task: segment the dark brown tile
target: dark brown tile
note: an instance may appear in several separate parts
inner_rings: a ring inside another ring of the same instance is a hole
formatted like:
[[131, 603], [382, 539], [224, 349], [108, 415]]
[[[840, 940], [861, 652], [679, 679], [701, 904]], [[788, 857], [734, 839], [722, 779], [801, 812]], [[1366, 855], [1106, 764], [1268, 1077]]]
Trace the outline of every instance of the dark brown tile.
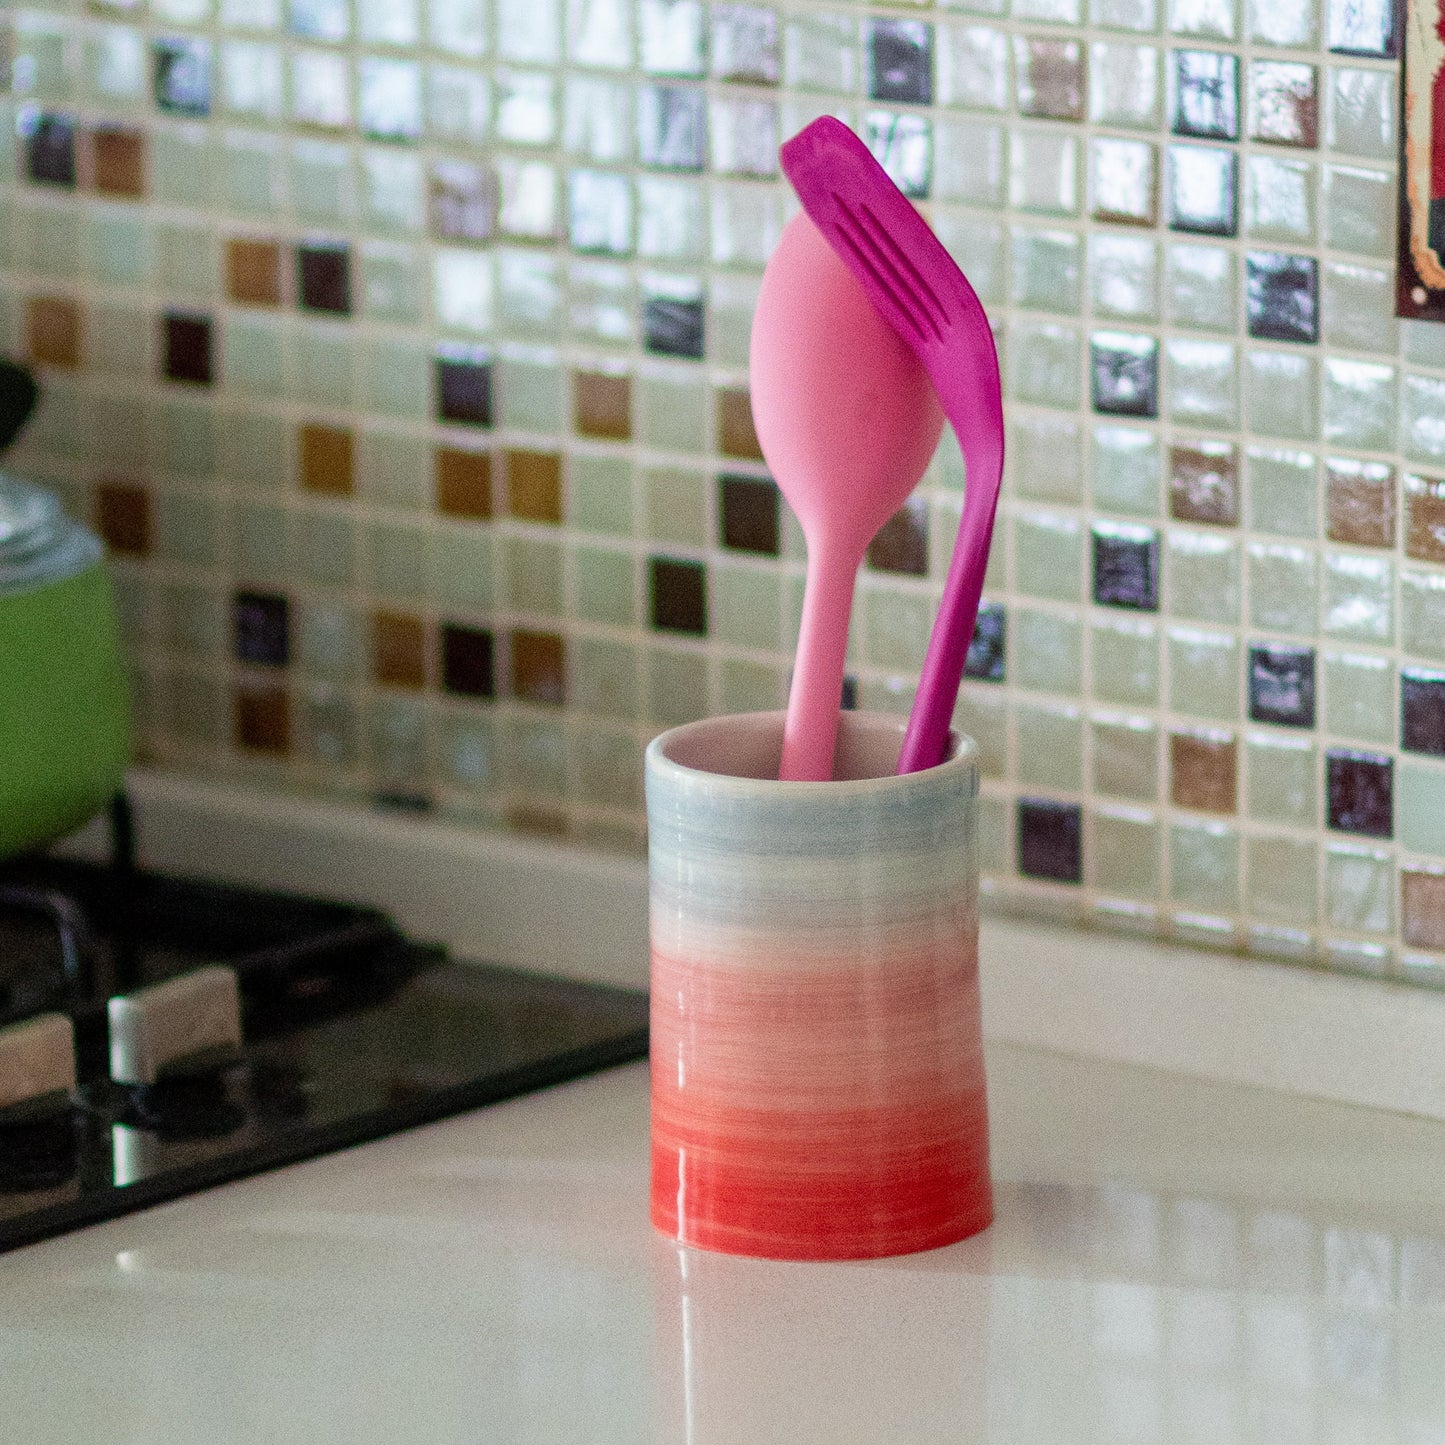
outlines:
[[518, 630], [511, 635], [511, 690], [515, 697], [538, 703], [563, 704], [566, 700], [565, 641], [559, 634]]
[[23, 142], [26, 173], [32, 182], [69, 188], [75, 187], [77, 175], [76, 125], [72, 116], [56, 113], [43, 113], [35, 118]]
[[1246, 330], [1253, 337], [1313, 345], [1318, 339], [1319, 317], [1319, 265], [1316, 257], [1269, 251], [1250, 251], [1245, 254], [1246, 288]]
[[227, 242], [226, 257], [227, 296], [231, 300], [243, 305], [278, 306], [282, 303], [282, 287], [281, 248], [279, 242], [253, 239], [237, 238]]
[[1401, 745], [1406, 750], [1437, 756], [1445, 756], [1445, 672], [1410, 666], [1401, 670]]
[[872, 570], [925, 577], [928, 570], [928, 538], [927, 507], [921, 498], [911, 500], [883, 525], [867, 549], [867, 563]]
[[94, 515], [96, 528], [112, 552], [142, 557], [151, 551], [153, 543], [153, 521], [150, 497], [145, 488], [132, 482], [100, 482], [95, 489]]
[[1329, 749], [1326, 754], [1327, 825], [1333, 830], [1385, 839], [1393, 836], [1393, 760], [1388, 756], [1351, 749]]
[[302, 489], [333, 495], [350, 496], [354, 490], [354, 437], [349, 429], [309, 423], [299, 427], [299, 476]]
[[700, 562], [654, 557], [650, 561], [650, 614], [652, 626], [657, 629], [706, 636], [708, 628], [705, 565]]
[[509, 514], [515, 518], [555, 524], [562, 521], [562, 493], [561, 460], [559, 454], [509, 448], [505, 454]]
[[493, 425], [492, 381], [491, 364], [479, 355], [464, 356], [448, 354], [435, 357], [435, 385], [437, 418], [442, 421], [485, 427]]
[[385, 685], [413, 689], [425, 688], [426, 682], [425, 627], [422, 618], [412, 614], [377, 611], [372, 618], [372, 673], [374, 681]]
[[441, 666], [443, 686], [448, 693], [475, 698], [490, 698], [495, 696], [495, 650], [493, 633], [489, 630], [449, 623], [441, 628]]
[[291, 654], [290, 602], [284, 594], [247, 590], [237, 590], [232, 604], [233, 651], [237, 662], [273, 667], [287, 667]]
[[72, 299], [63, 297], [34, 297], [26, 301], [26, 345], [29, 359], [37, 364], [73, 369], [82, 365], [82, 324], [79, 304]]
[[143, 132], [123, 127], [100, 127], [91, 137], [93, 181], [96, 190], [104, 194], [128, 198], [143, 198], [147, 188], [146, 163], [146, 137]]
[[1171, 799], [1175, 806], [1212, 813], [1233, 814], [1237, 808], [1237, 740], [1228, 732], [1203, 731], [1191, 733], [1174, 732], [1170, 737]]
[[574, 428], [578, 434], [604, 439], [627, 440], [631, 438], [631, 407], [630, 376], [578, 371], [573, 373]]
[[1402, 907], [1404, 940], [1410, 946], [1445, 951], [1445, 873], [1407, 869], [1402, 871]]
[[297, 248], [297, 291], [300, 304], [304, 309], [349, 316], [352, 308], [349, 247], [332, 245], [318, 246], [303, 245]]
[[722, 389], [717, 392], [718, 449], [724, 455], [737, 458], [763, 460], [763, 453], [755, 431], [749, 391], [741, 389]]
[[1083, 865], [1082, 832], [1082, 810], [1079, 804], [1046, 799], [1020, 798], [1017, 805], [1018, 871], [1025, 876], [1076, 885], [1082, 881]]
[[213, 328], [211, 318], [204, 316], [168, 313], [162, 317], [162, 371], [166, 379], [200, 385], [211, 385], [215, 378], [213, 346]]
[[1246, 678], [1249, 716], [1253, 721], [1303, 728], [1314, 728], [1316, 708], [1316, 653], [1314, 647], [1278, 644], [1250, 644]]
[[236, 745], [243, 749], [281, 755], [289, 753], [291, 746], [291, 725], [289, 699], [285, 689], [274, 685], [241, 684], [236, 688], [233, 699], [234, 736]]
[[1445, 481], [1406, 474], [1403, 481], [1405, 516], [1405, 550], [1408, 556], [1431, 562], [1445, 563]]
[[1228, 442], [1201, 441], [1192, 444], [1172, 446], [1170, 452], [1170, 496], [1171, 514], [1175, 519], [1228, 526], [1237, 525], [1239, 513], [1238, 463], [1236, 448]]
[[735, 550], [775, 556], [780, 554], [780, 496], [776, 484], [768, 479], [725, 475], [719, 478], [719, 505], [723, 546]]
[[1394, 545], [1396, 507], [1395, 469], [1384, 463], [1330, 457], [1325, 464], [1327, 503], [1327, 534], [1331, 540], [1360, 546], [1389, 547]]
[[473, 452], [457, 448], [437, 447], [434, 458], [437, 508], [442, 514], [471, 519], [488, 519], [493, 515], [491, 455], [486, 452]]
[[1160, 561], [1160, 541], [1157, 529], [1131, 524], [1096, 521], [1092, 528], [1092, 593], [1094, 601], [1100, 605], [1147, 611], [1159, 611]]

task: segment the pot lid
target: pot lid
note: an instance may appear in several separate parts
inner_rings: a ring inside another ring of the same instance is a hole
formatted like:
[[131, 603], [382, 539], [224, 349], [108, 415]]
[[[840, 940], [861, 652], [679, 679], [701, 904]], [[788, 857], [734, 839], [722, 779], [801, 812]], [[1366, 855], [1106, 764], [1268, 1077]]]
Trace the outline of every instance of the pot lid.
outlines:
[[0, 472], [0, 595], [21, 591], [73, 576], [98, 560], [103, 550], [97, 537], [64, 515], [58, 495]]

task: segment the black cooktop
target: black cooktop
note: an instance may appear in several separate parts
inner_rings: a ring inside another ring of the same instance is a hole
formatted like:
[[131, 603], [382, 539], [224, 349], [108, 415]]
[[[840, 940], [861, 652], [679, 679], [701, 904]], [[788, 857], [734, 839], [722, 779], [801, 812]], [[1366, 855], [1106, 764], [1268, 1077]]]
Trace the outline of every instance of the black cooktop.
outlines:
[[[0, 1251], [229, 1180], [370, 1139], [646, 1055], [647, 1005], [645, 993], [565, 981], [500, 966], [453, 961], [440, 949], [408, 940], [383, 914], [351, 906], [74, 861], [37, 858], [0, 868], [0, 1028], [49, 1013], [68, 1016], [74, 1026], [76, 1086], [45, 1104], [0, 1107]], [[234, 970], [239, 987], [240, 1046], [199, 1055], [149, 1084], [116, 1082], [108, 999], [218, 964]]]

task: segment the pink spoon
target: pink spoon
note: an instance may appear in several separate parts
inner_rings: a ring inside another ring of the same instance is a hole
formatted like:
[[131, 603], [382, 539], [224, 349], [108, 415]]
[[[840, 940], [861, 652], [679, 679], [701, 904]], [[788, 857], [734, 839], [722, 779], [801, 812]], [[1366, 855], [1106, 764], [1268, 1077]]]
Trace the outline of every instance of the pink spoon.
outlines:
[[808, 552], [803, 612], [783, 740], [781, 779], [827, 781], [832, 773], [855, 576], [869, 541], [910, 495], [935, 451], [944, 418], [924, 366], [879, 312], [804, 213], [789, 221], [764, 273], [752, 327], [750, 353], [751, 399], [756, 431], [770, 469], [802, 525]]
[[822, 117], [781, 147], [782, 166], [810, 217], [879, 310], [925, 365], [960, 442], [966, 465], [966, 487], [960, 529], [896, 771], [904, 774], [941, 763], [977, 615], [1001, 480], [1004, 448], [1000, 377], [989, 321], [971, 285], [925, 222], [854, 133], [833, 117]]

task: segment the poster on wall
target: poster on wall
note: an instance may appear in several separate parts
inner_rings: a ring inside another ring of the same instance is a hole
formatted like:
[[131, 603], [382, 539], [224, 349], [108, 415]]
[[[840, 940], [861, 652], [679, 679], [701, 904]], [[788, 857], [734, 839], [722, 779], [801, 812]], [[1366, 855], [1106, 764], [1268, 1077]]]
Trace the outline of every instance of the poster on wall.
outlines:
[[1409, 318], [1445, 321], [1445, 0], [1404, 0], [1404, 37], [1397, 290], [1397, 315]]

